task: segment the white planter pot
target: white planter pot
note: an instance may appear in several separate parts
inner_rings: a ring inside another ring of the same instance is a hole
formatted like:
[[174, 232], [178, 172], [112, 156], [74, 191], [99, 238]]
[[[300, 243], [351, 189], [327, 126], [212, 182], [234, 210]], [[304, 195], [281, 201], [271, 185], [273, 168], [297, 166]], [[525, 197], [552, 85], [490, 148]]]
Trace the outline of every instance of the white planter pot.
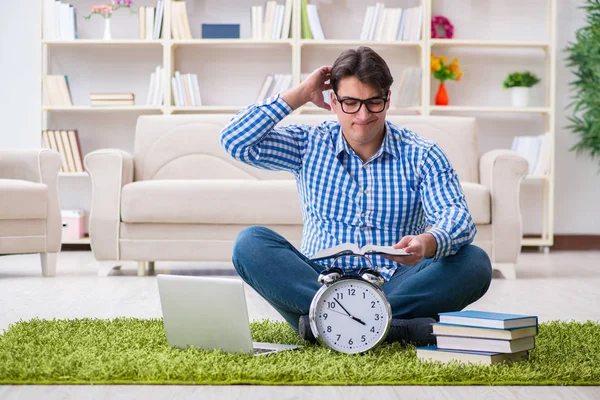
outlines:
[[514, 87], [510, 88], [512, 103], [512, 107], [527, 107], [529, 103], [529, 98], [530, 88], [526, 87]]

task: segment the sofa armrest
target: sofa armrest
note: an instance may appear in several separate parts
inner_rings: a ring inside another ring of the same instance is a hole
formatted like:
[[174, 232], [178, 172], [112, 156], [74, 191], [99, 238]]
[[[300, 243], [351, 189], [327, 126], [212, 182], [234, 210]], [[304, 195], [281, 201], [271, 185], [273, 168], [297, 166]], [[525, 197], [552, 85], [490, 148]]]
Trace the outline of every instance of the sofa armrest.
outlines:
[[46, 228], [46, 252], [57, 252], [60, 250], [62, 234], [62, 224], [58, 191], [58, 177], [62, 164], [61, 158], [58, 152], [48, 149], [20, 149], [18, 150], [0, 150], [0, 179], [16, 179], [45, 184], [48, 189], [48, 194]]
[[481, 184], [485, 186], [490, 190], [491, 198], [491, 212], [493, 247], [492, 262], [501, 263], [515, 263], [521, 250], [522, 224], [519, 195], [521, 182], [528, 172], [528, 163], [525, 158], [512, 151], [506, 150], [492, 150], [482, 155], [480, 162], [480, 176]]
[[91, 178], [92, 188], [92, 202], [89, 221], [89, 232], [91, 244], [95, 257], [98, 261], [114, 261], [119, 260], [119, 225], [121, 220], [120, 211], [121, 190], [124, 185], [132, 182], [134, 169], [133, 158], [129, 153], [116, 149], [104, 149], [91, 152], [85, 157], [84, 164]]

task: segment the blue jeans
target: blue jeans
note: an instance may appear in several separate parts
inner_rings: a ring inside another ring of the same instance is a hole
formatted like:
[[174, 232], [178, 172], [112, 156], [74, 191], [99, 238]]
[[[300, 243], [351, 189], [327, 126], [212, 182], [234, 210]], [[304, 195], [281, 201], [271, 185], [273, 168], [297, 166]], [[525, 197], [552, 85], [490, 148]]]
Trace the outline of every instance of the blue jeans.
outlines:
[[[437, 314], [443, 312], [458, 311], [482, 297], [488, 289], [491, 281], [492, 272], [491, 263], [486, 253], [477, 246], [469, 245], [463, 247], [454, 255], [435, 261], [431, 259], [424, 259], [415, 266], [405, 266], [400, 264], [391, 279], [382, 286], [392, 309], [393, 318], [407, 319], [421, 317], [437, 318]], [[299, 316], [308, 314], [311, 302], [320, 285], [316, 280], [325, 267], [309, 260], [282, 236], [268, 228], [253, 225], [241, 231], [236, 240], [233, 250], [233, 263], [241, 278], [253, 288], [282, 315], [287, 322], [297, 331]]]

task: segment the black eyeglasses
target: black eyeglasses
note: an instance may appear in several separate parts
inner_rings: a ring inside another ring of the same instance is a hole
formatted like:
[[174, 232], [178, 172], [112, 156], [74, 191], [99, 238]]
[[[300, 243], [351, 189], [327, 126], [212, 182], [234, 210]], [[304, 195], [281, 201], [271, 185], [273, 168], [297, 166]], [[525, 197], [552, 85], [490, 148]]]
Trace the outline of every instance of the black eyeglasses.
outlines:
[[378, 96], [369, 98], [364, 100], [353, 98], [348, 97], [340, 99], [336, 93], [335, 93], [337, 101], [340, 103], [343, 112], [347, 114], [354, 114], [359, 112], [363, 104], [364, 104], [367, 109], [370, 113], [379, 113], [384, 112], [387, 101], [388, 101], [387, 97], [382, 97]]

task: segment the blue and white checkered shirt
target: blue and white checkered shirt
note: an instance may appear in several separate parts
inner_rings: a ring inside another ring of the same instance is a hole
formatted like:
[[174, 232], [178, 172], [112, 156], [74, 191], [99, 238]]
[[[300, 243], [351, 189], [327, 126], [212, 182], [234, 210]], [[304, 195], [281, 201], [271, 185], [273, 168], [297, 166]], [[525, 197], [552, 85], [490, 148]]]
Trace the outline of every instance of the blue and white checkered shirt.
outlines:
[[[364, 163], [348, 145], [337, 121], [324, 121], [319, 126], [298, 125], [273, 127], [294, 110], [281, 98], [276, 96], [241, 110], [221, 132], [221, 144], [233, 158], [262, 169], [290, 171], [295, 175], [302, 204], [304, 226], [301, 252], [309, 258], [319, 250], [349, 242], [361, 247], [367, 244], [392, 246], [406, 235], [418, 235], [428, 231], [437, 241], [436, 259], [454, 254], [463, 246], [472, 242], [476, 232], [459, 180], [447, 157], [438, 145], [408, 130], [386, 121], [386, 133], [381, 148], [371, 159]], [[387, 281], [394, 274], [398, 264], [380, 256], [371, 256], [372, 260]]]

